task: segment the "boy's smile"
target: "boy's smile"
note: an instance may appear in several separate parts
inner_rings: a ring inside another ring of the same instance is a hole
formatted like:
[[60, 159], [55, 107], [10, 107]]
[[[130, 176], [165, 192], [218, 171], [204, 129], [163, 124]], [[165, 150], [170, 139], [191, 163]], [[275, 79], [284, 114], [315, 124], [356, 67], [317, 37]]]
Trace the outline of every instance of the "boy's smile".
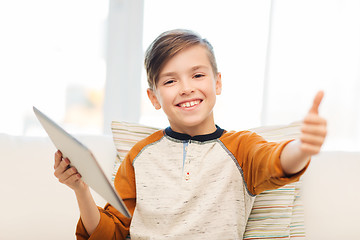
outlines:
[[202, 100], [191, 100], [193, 101], [188, 101], [181, 103], [178, 104], [179, 107], [184, 108], [191, 108], [200, 104]]
[[188, 134], [192, 136], [197, 135], [209, 134], [216, 130], [213, 115], [213, 110], [216, 100], [216, 95], [221, 94], [221, 73], [215, 75], [211, 66], [206, 48], [200, 45], [196, 45], [185, 49], [180, 52], [168, 61], [161, 70], [155, 90], [148, 90], [148, 95], [152, 103], [156, 109], [162, 108], [168, 118], [171, 127], [174, 131]]

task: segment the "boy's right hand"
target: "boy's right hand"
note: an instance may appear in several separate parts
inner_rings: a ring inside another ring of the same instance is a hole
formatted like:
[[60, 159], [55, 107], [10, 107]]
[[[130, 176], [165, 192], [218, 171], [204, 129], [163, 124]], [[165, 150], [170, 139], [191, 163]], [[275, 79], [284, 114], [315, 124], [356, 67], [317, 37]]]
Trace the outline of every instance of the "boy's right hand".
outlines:
[[78, 172], [76, 168], [74, 167], [69, 166], [70, 162], [68, 158], [63, 158], [62, 154], [60, 150], [58, 150], [55, 154], [55, 162], [54, 167], [55, 171], [54, 174], [56, 178], [58, 178], [59, 182], [60, 182], [66, 185], [75, 191], [75, 192], [87, 190], [88, 188], [87, 184], [81, 180], [81, 176]]
[[100, 213], [92, 196], [88, 186], [83, 180], [82, 182], [81, 176], [78, 172], [75, 167], [69, 167], [70, 162], [68, 158], [63, 158], [62, 154], [59, 149], [55, 154], [55, 163], [54, 167], [55, 171], [54, 174], [59, 181], [74, 190], [78, 202], [80, 213], [81, 219], [83, 223], [88, 234], [90, 235], [94, 232], [100, 221]]

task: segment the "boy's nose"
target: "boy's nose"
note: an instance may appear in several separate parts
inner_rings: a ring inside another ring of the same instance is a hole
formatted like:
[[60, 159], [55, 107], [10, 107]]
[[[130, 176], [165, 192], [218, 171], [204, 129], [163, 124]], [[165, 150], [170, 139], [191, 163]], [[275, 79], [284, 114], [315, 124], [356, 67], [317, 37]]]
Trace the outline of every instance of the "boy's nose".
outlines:
[[181, 88], [180, 95], [188, 95], [192, 93], [193, 91], [194, 93], [194, 89], [190, 81], [188, 80], [185, 80], [181, 81], [182, 85], [181, 83]]

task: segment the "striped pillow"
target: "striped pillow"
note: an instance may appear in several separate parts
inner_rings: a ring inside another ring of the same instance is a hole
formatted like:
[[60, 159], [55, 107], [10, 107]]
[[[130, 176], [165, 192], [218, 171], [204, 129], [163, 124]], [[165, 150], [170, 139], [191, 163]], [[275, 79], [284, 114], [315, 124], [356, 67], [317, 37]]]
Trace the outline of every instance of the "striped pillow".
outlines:
[[[305, 239], [304, 214], [300, 197], [300, 182], [296, 182], [282, 187], [278, 189], [265, 191], [256, 196], [253, 208], [250, 215], [244, 236], [244, 240], [257, 239]], [[117, 151], [117, 157], [115, 161], [112, 179], [114, 181], [115, 176], [120, 165], [125, 156], [135, 143], [159, 129], [139, 124], [113, 121], [111, 127], [114, 141]], [[299, 137], [301, 123], [294, 123], [286, 126], [273, 126], [256, 128], [251, 130], [259, 134], [269, 141], [280, 141]]]
[[[295, 182], [274, 190], [267, 190], [256, 196], [254, 203], [246, 228], [244, 236], [244, 240], [257, 239], [305, 239], [304, 211], [300, 196], [300, 192], [301, 182]], [[251, 129], [250, 130], [255, 132], [262, 136], [269, 141], [281, 141], [300, 137], [301, 122], [296, 122], [288, 125], [274, 126], [268, 126]]]

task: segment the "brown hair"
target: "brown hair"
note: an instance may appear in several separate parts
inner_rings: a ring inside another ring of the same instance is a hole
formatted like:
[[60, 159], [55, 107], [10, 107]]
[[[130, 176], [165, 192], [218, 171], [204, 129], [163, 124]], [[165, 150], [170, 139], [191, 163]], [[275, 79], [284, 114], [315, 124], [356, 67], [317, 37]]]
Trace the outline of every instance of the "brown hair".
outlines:
[[162, 69], [167, 62], [178, 53], [183, 50], [191, 46], [200, 45], [204, 46], [207, 49], [209, 60], [215, 76], [218, 72], [215, 56], [212, 45], [205, 39], [201, 38], [198, 34], [189, 30], [181, 29], [176, 29], [174, 30], [166, 31], [158, 36], [150, 45], [147, 50], [145, 55], [145, 59], [144, 63], [147, 74], [148, 85], [150, 89], [154, 90], [158, 81], [158, 77]]

